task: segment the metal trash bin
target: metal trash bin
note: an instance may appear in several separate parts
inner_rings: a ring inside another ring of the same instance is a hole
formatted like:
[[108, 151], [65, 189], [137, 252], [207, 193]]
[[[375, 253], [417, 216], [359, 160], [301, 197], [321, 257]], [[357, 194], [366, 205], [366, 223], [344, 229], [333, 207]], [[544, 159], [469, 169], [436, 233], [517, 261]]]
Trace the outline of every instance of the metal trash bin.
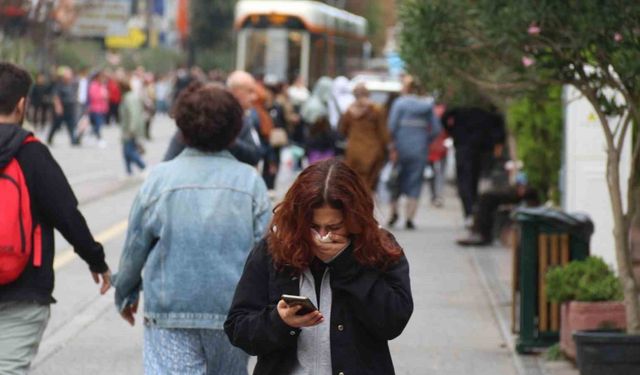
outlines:
[[568, 214], [562, 211], [545, 207], [519, 209], [514, 214], [518, 227], [517, 239], [514, 243], [512, 293], [512, 329], [519, 334], [516, 347], [518, 353], [527, 353], [536, 348], [547, 347], [559, 341], [560, 317], [560, 305], [548, 302], [545, 291], [544, 275], [551, 266], [564, 265], [573, 260], [581, 260], [589, 256], [589, 242], [595, 226], [586, 214]]

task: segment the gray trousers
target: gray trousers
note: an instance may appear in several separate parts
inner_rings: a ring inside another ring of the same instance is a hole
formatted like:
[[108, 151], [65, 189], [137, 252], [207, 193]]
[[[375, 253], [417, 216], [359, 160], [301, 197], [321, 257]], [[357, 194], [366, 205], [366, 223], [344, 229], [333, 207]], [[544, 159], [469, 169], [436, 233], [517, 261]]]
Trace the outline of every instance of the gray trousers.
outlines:
[[32, 362], [36, 354], [45, 329], [49, 320], [50, 314], [50, 309], [49, 305], [43, 305], [33, 302], [0, 302], [0, 374], [5, 375], [22, 375], [27, 373]]

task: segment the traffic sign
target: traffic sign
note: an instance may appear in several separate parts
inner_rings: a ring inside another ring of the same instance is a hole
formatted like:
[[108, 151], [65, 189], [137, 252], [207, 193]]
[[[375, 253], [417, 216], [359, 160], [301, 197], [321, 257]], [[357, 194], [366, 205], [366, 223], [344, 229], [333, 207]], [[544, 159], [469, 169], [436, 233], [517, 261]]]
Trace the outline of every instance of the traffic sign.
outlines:
[[146, 41], [146, 36], [145, 32], [141, 29], [137, 28], [133, 28], [129, 30], [128, 35], [120, 36], [107, 36], [105, 39], [105, 44], [107, 48], [120, 49], [134, 49], [142, 47]]

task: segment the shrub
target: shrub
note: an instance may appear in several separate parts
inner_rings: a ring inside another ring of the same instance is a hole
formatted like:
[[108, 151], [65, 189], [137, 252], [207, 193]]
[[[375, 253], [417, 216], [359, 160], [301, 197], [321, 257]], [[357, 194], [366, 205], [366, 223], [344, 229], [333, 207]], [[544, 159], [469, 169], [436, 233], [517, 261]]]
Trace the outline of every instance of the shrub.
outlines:
[[513, 102], [507, 112], [507, 122], [516, 140], [517, 157], [524, 162], [524, 169], [528, 176], [530, 185], [540, 191], [543, 200], [550, 200], [559, 203], [558, 190], [559, 171], [561, 166], [563, 124], [562, 105], [562, 88], [558, 86], [551, 86], [546, 88], [537, 90]]
[[561, 361], [565, 359], [565, 357], [562, 352], [562, 350], [559, 343], [556, 343], [548, 348], [544, 353], [544, 358], [545, 356], [546, 361], [552, 362], [557, 361]]
[[132, 70], [139, 66], [143, 66], [146, 70], [158, 75], [163, 75], [170, 71], [183, 62], [183, 58], [178, 51], [169, 48], [161, 47], [155, 47], [151, 48], [147, 48], [131, 50], [122, 52], [123, 56], [123, 60], [122, 64], [125, 69]]
[[600, 301], [623, 300], [622, 288], [618, 279], [608, 265], [600, 257], [589, 257], [582, 261], [573, 261], [562, 267], [555, 267], [548, 271], [545, 277], [546, 283], [546, 292], [549, 300], [553, 302], [578, 301]]
[[80, 40], [64, 38], [59, 38], [55, 42], [53, 59], [56, 65], [63, 65], [71, 67], [75, 71], [85, 68], [91, 68], [101, 66], [105, 64], [105, 52], [100, 41], [92, 40]]

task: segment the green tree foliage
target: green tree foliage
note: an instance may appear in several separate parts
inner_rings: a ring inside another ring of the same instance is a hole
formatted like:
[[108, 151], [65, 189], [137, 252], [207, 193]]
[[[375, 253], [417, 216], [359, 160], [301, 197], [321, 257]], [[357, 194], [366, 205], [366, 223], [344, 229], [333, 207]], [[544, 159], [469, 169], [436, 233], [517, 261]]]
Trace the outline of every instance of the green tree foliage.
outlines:
[[547, 89], [542, 89], [514, 101], [509, 107], [507, 114], [507, 123], [511, 131], [517, 137], [517, 157], [524, 162], [524, 169], [528, 176], [530, 185], [542, 193], [543, 200], [550, 199], [558, 203], [557, 189], [561, 164], [562, 136], [563, 132], [562, 113], [562, 88], [558, 86], [551, 86]]
[[236, 0], [221, 0], [217, 1], [205, 0], [192, 0], [190, 3], [190, 14], [191, 28], [190, 37], [191, 49], [195, 59], [193, 63], [207, 69], [221, 68], [229, 70], [233, 68], [234, 48], [233, 28], [234, 12]]
[[53, 52], [53, 60], [55, 64], [69, 66], [75, 71], [86, 68], [97, 67], [104, 64], [104, 52], [101, 43], [94, 40], [75, 40], [64, 38], [55, 40]]
[[[504, 48], [534, 59], [534, 64], [530, 68], [546, 79], [575, 84], [579, 87], [586, 84], [594, 88], [603, 105], [616, 107], [620, 110], [625, 108], [611, 104], [604, 91], [608, 85], [616, 89], [626, 85], [628, 94], [637, 99], [640, 94], [640, 78], [637, 73], [640, 69], [640, 3], [626, 0], [589, 0], [561, 2], [552, 0], [546, 0], [533, 2], [522, 0], [478, 0], [477, 5], [479, 21], [490, 26], [487, 30], [488, 37], [502, 40]], [[614, 108], [605, 108], [610, 113], [614, 113]]]
[[531, 85], [526, 76], [526, 71], [517, 64], [521, 54], [508, 48], [503, 40], [488, 38], [488, 25], [483, 24], [477, 15], [476, 2], [472, 0], [433, 0], [429, 1], [417, 0], [405, 0], [400, 9], [400, 18], [403, 28], [401, 35], [401, 52], [411, 71], [416, 74], [431, 87], [467, 103], [475, 98], [492, 98], [499, 106], [504, 107], [504, 100], [511, 97], [518, 91], [529, 89]]
[[234, 18], [234, 8], [237, 0], [219, 0], [215, 1], [207, 0], [191, 0], [190, 5], [191, 39], [195, 47], [199, 47], [212, 48], [225, 43], [225, 41], [231, 38], [232, 27]]
[[143, 66], [146, 70], [158, 75], [162, 75], [167, 73], [173, 69], [178, 65], [184, 62], [182, 56], [174, 50], [162, 47], [156, 47], [137, 50], [131, 50], [123, 53], [123, 65], [127, 70], [132, 70], [139, 66]]

